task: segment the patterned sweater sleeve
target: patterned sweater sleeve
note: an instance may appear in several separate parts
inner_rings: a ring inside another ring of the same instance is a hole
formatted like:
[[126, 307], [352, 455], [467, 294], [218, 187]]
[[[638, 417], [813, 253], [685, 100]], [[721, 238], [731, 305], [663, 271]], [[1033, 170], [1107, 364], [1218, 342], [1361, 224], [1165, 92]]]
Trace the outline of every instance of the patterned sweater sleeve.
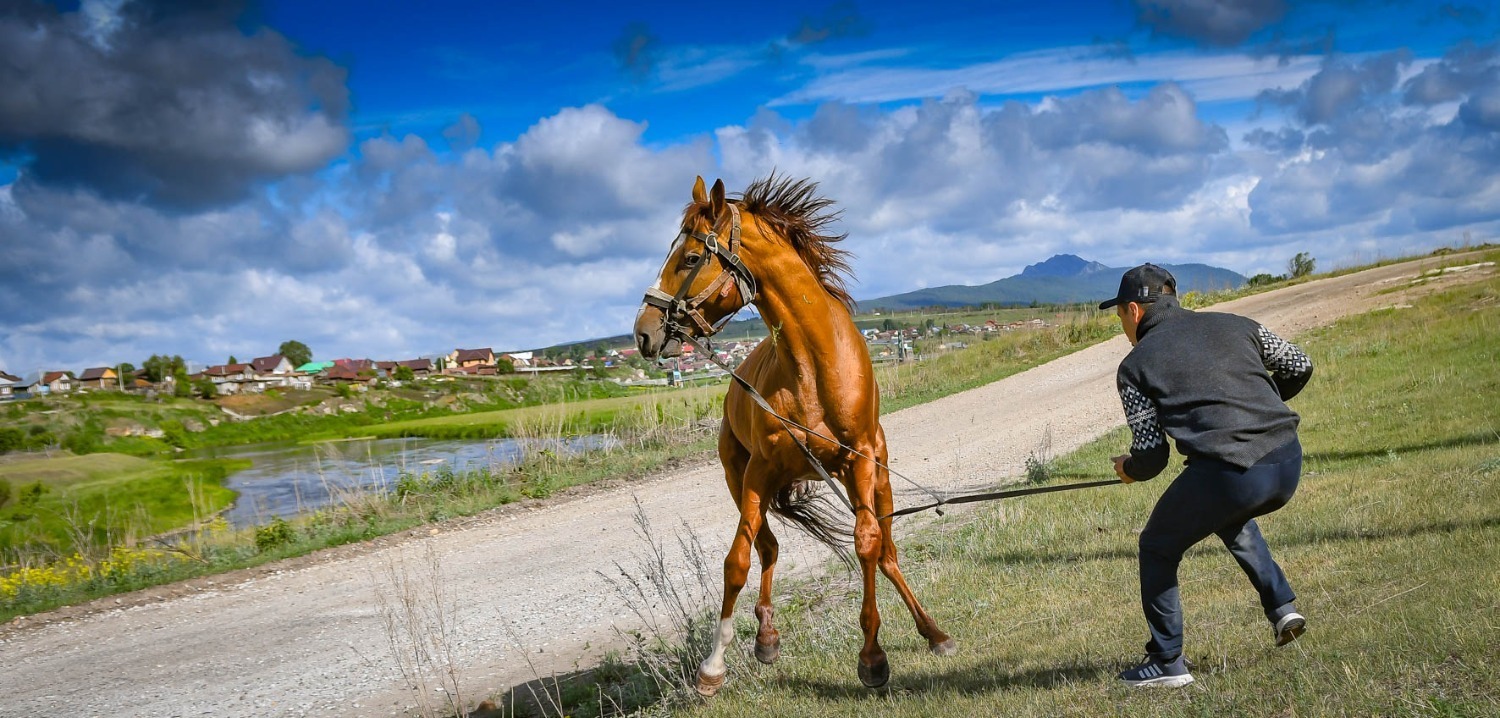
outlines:
[[1124, 463], [1124, 472], [1137, 482], [1154, 478], [1164, 469], [1170, 457], [1170, 451], [1165, 433], [1159, 421], [1156, 405], [1122, 374], [1117, 377], [1117, 385], [1132, 437], [1130, 456]]
[[1257, 339], [1260, 346], [1262, 362], [1269, 373], [1283, 401], [1288, 401], [1300, 392], [1311, 378], [1313, 367], [1311, 360], [1302, 350], [1273, 333], [1263, 326], [1257, 325]]

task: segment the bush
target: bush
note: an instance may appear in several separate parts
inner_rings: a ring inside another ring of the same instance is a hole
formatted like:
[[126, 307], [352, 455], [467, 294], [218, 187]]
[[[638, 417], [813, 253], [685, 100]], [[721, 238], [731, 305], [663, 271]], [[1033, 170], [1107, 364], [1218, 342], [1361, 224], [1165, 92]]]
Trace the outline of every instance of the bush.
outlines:
[[13, 451], [17, 451], [25, 448], [26, 442], [26, 436], [24, 432], [18, 428], [14, 427], [0, 427], [0, 453], [5, 453]]
[[268, 524], [257, 528], [255, 532], [255, 542], [258, 552], [265, 552], [293, 542], [295, 538], [294, 528], [281, 517], [277, 517]]
[[1288, 262], [1288, 274], [1293, 278], [1298, 278], [1309, 275], [1315, 271], [1315, 260], [1308, 252], [1299, 252]]

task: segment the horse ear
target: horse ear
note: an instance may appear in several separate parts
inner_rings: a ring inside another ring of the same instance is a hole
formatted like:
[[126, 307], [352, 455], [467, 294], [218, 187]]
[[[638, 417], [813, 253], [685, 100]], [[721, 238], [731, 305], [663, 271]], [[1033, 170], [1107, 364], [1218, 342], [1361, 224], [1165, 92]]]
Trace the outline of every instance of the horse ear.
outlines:
[[717, 218], [725, 209], [725, 188], [722, 179], [717, 179], [712, 188], [711, 195], [711, 212], [713, 217]]
[[707, 202], [708, 199], [704, 181], [701, 176], [697, 176], [692, 191], [692, 197], [695, 204], [701, 204]]

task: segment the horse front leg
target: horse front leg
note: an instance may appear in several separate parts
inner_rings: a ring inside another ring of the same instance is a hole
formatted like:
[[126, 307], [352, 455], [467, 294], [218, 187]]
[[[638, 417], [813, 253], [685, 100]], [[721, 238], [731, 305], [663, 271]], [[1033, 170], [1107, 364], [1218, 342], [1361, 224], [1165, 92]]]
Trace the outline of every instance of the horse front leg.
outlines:
[[706, 698], [715, 695], [723, 686], [727, 670], [724, 658], [727, 649], [734, 639], [733, 611], [738, 595], [746, 583], [750, 561], [750, 550], [764, 521], [764, 515], [759, 494], [747, 486], [739, 503], [740, 518], [734, 539], [724, 561], [724, 592], [719, 622], [709, 656], [700, 664], [697, 691]]
[[780, 634], [774, 627], [772, 621], [774, 613], [771, 602], [773, 573], [776, 565], [779, 551], [779, 544], [769, 524], [763, 522], [755, 540], [755, 544], [761, 565], [761, 575], [759, 597], [754, 611], [759, 623], [755, 647], [755, 656], [761, 663], [768, 664], [774, 663], [779, 657]]

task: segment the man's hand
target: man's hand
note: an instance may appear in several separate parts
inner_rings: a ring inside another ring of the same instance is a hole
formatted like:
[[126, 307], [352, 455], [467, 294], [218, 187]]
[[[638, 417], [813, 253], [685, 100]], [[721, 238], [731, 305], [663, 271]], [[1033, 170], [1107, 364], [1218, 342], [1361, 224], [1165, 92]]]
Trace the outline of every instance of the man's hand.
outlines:
[[1125, 483], [1135, 483], [1135, 480], [1128, 475], [1124, 469], [1124, 462], [1130, 458], [1129, 454], [1112, 457], [1115, 472], [1120, 479]]

